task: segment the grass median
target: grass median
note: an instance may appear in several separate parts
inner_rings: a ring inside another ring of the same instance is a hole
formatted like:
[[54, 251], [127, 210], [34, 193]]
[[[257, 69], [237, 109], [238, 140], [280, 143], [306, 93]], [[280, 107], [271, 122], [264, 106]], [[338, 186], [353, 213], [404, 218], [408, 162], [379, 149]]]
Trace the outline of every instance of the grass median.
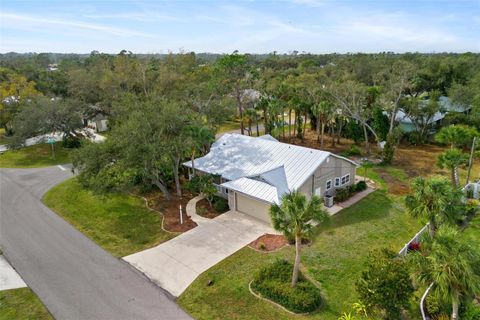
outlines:
[[43, 167], [67, 163], [71, 162], [69, 154], [72, 150], [61, 147], [61, 142], [54, 145], [55, 151], [55, 158], [52, 157], [51, 144], [40, 144], [23, 148], [16, 150], [9, 150], [3, 153], [0, 153], [0, 168], [28, 168]]

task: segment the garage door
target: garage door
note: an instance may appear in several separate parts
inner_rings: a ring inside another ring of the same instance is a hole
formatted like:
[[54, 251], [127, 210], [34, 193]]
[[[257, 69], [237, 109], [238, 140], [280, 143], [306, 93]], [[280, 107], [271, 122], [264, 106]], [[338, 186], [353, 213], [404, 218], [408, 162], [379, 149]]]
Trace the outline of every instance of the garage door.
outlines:
[[236, 198], [236, 210], [243, 213], [250, 215], [256, 218], [264, 221], [268, 223], [272, 223], [270, 218], [269, 213], [270, 204], [265, 203], [243, 195], [235, 192]]

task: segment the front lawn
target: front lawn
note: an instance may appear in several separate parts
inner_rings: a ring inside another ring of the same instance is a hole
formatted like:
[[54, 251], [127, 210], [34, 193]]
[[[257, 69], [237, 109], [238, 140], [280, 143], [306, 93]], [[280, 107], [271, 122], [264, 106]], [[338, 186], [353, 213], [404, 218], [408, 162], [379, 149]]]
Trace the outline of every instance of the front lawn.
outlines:
[[0, 291], [0, 320], [49, 320], [53, 318], [39, 299], [29, 288], [22, 288], [18, 289]]
[[7, 142], [7, 140], [5, 136], [5, 130], [4, 128], [0, 128], [0, 145], [6, 144]]
[[158, 213], [147, 209], [143, 200], [135, 196], [119, 194], [105, 196], [95, 195], [81, 186], [74, 177], [54, 187], [45, 194], [43, 200], [46, 205], [114, 256], [121, 257], [152, 247], [173, 237], [173, 235], [162, 230], [162, 216]]
[[22, 148], [18, 150], [10, 150], [0, 154], [0, 167], [7, 168], [26, 168], [43, 167], [61, 164], [69, 163], [70, 159], [69, 154], [71, 149], [62, 148], [60, 143], [56, 143], [55, 148], [55, 159], [52, 158], [51, 146], [48, 144], [40, 144]]
[[[305, 272], [321, 284], [325, 298], [325, 302], [320, 311], [307, 317], [293, 316], [271, 305], [252, 296], [248, 289], [248, 284], [259, 269], [278, 258], [286, 258], [292, 261], [294, 257], [294, 248], [290, 246], [276, 252], [267, 254], [244, 248], [221, 262], [204, 273], [181, 295], [177, 302], [196, 319], [291, 319], [304, 318], [337, 320], [342, 313], [351, 309], [352, 304], [358, 300], [355, 290], [355, 283], [364, 269], [367, 253], [376, 248], [388, 247], [398, 252], [422, 226], [403, 211], [404, 207], [399, 199], [394, 200], [381, 190], [371, 194], [355, 205], [332, 217], [330, 221], [321, 225], [319, 234], [311, 245], [304, 248], [302, 262]], [[213, 284], [207, 285], [212, 280]]]

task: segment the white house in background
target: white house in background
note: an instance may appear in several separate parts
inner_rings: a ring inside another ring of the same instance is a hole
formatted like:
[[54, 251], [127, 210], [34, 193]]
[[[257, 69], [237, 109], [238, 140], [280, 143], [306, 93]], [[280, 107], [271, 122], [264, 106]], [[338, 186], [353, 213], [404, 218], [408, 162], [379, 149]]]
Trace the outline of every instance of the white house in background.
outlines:
[[107, 131], [108, 129], [108, 121], [106, 117], [102, 114], [98, 114], [94, 116], [93, 117], [84, 119], [85, 125], [89, 128], [93, 130], [98, 133]]
[[[456, 103], [452, 103], [448, 97], [444, 96], [439, 96], [439, 102], [440, 110], [435, 113], [428, 123], [431, 126], [439, 125], [448, 113], [464, 113], [468, 112], [471, 108]], [[411, 118], [403, 111], [399, 110], [395, 115], [395, 119], [399, 124], [400, 128], [405, 132], [411, 132], [415, 131], [415, 127]], [[428, 104], [428, 99], [424, 101], [425, 105]]]
[[[334, 195], [335, 189], [353, 184], [356, 171], [357, 164], [349, 159], [324, 151], [279, 142], [269, 135], [258, 137], [253, 137], [237, 134], [224, 134], [213, 144], [209, 153], [203, 157], [194, 160], [194, 166], [197, 174], [209, 174], [218, 175], [217, 187], [219, 194], [228, 199], [230, 209], [251, 215], [270, 224], [269, 209], [272, 203], [280, 204], [283, 195], [294, 190], [299, 190], [309, 198], [314, 194], [319, 196]], [[192, 164], [191, 160], [182, 164], [191, 170]]]

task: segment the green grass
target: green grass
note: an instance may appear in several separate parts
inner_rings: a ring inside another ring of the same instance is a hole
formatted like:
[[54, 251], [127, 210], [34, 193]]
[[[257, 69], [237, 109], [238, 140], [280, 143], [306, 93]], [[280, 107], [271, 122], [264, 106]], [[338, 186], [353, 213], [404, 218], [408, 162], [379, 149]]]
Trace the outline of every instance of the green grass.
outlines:
[[162, 218], [160, 214], [147, 209], [142, 199], [130, 195], [118, 194], [106, 196], [95, 195], [91, 192], [82, 188], [74, 177], [56, 186], [46, 193], [43, 200], [46, 205], [114, 256], [119, 257], [125, 256], [154, 246], [171, 238], [172, 235], [162, 230], [161, 225]]
[[60, 143], [56, 143], [55, 148], [55, 159], [52, 158], [51, 146], [48, 144], [41, 144], [27, 147], [16, 150], [9, 150], [0, 155], [0, 167], [7, 168], [27, 168], [42, 167], [68, 163], [71, 161], [69, 155], [71, 149], [61, 148]]
[[15, 289], [3, 291], [0, 291], [0, 320], [42, 320], [53, 319], [53, 318], [35, 294], [28, 288], [23, 288], [19, 289]]
[[471, 220], [468, 226], [464, 231], [464, 235], [465, 239], [478, 249], [480, 252], [480, 213], [477, 213], [475, 217]]
[[226, 121], [219, 126], [216, 133], [219, 134], [235, 130], [239, 130], [240, 128], [240, 122], [238, 121]]
[[5, 137], [5, 130], [4, 128], [0, 128], [0, 145], [8, 143], [7, 142], [7, 141]]
[[402, 169], [400, 168], [396, 168], [392, 166], [385, 166], [384, 168], [386, 172], [392, 176], [400, 181], [405, 183], [409, 183], [409, 177], [406, 172]]
[[[265, 302], [255, 298], [248, 292], [248, 284], [252, 279], [254, 274], [263, 266], [281, 256], [291, 260], [294, 256], [294, 248], [290, 246], [275, 253], [263, 254], [248, 248], [244, 248], [202, 274], [180, 297], [178, 303], [196, 319], [295, 319], [300, 318], [336, 320], [344, 312], [349, 312], [352, 304], [358, 300], [355, 290], [355, 281], [359, 278], [368, 254], [373, 249], [387, 247], [397, 251], [418, 231], [421, 225], [404, 213], [404, 209], [400, 202], [396, 202], [383, 191], [376, 191], [355, 205], [344, 210], [322, 226], [318, 235], [311, 245], [303, 248], [302, 263], [308, 274], [321, 284], [326, 302], [319, 312], [307, 317], [292, 316]], [[208, 280], [213, 280], [214, 284], [207, 287]]]

